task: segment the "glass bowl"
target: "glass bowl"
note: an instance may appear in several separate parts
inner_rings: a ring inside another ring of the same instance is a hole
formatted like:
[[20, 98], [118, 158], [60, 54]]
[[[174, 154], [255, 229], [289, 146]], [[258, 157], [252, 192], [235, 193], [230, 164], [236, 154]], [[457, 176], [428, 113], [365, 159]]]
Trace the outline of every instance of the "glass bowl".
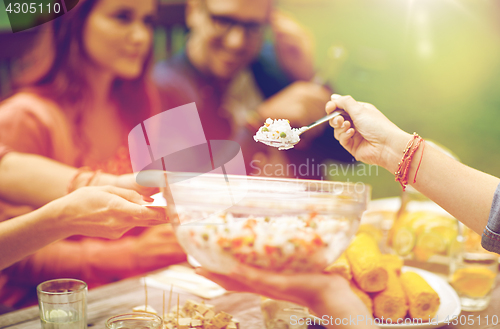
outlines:
[[162, 190], [168, 205], [167, 210], [170, 218], [177, 216], [175, 230], [178, 241], [187, 253], [208, 270], [227, 275], [238, 262], [265, 269], [284, 273], [315, 272], [321, 271], [339, 257], [349, 244], [358, 227], [362, 213], [365, 211], [370, 197], [370, 186], [364, 184], [291, 179], [281, 179], [244, 176], [209, 174], [198, 175], [177, 173], [168, 175], [168, 186]]

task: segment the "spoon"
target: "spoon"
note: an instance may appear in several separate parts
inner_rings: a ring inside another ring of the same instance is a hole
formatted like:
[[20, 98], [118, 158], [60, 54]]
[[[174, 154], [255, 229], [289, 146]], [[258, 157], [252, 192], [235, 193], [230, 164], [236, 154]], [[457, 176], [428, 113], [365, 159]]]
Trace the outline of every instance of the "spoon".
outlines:
[[[300, 140], [300, 138], [297, 138], [297, 141], [287, 141], [287, 142], [277, 139], [270, 139], [258, 138], [254, 137], [256, 141], [260, 142], [269, 146], [276, 147], [280, 150], [286, 150], [294, 147]], [[345, 112], [341, 110], [337, 110], [306, 126], [292, 130], [295, 131], [297, 136], [299, 136], [305, 132], [344, 113]]]

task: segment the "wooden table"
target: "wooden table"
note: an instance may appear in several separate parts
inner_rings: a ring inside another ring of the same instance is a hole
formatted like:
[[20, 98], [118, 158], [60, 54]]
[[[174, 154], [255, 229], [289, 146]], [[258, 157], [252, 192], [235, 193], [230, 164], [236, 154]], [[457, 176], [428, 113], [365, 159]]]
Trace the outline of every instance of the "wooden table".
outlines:
[[[105, 328], [105, 320], [114, 315], [130, 312], [133, 307], [143, 305], [145, 301], [144, 287], [139, 278], [133, 278], [111, 284], [91, 290], [88, 295], [88, 327]], [[240, 293], [228, 293], [223, 296], [206, 301], [216, 306], [216, 311], [224, 311], [231, 314], [240, 321], [242, 329], [259, 329], [264, 328], [263, 320], [260, 308], [260, 297], [252, 294]], [[481, 312], [462, 312], [461, 317], [466, 324], [448, 325], [442, 328], [476, 328], [480, 329], [493, 328], [500, 328], [500, 276], [498, 276], [496, 285], [489, 308]], [[6, 328], [37, 329], [41, 328], [37, 306], [27, 308], [0, 316], [0, 328]], [[148, 304], [161, 313], [163, 306], [163, 290], [148, 287]], [[181, 305], [188, 299], [201, 300], [200, 298], [174, 288], [173, 299], [177, 300], [177, 293], [180, 294]], [[495, 325], [491, 322], [494, 315], [498, 317], [499, 324]], [[474, 324], [467, 324], [468, 314], [474, 320]], [[488, 316], [489, 324], [485, 323]], [[480, 316], [481, 322], [479, 323], [478, 316]], [[168, 304], [168, 291], [166, 295]]]
[[[105, 328], [105, 322], [110, 316], [131, 312], [133, 307], [145, 304], [145, 290], [142, 282], [138, 277], [121, 281], [90, 290], [88, 294], [88, 327], [97, 328]], [[241, 329], [258, 328], [264, 328], [263, 321], [260, 309], [260, 296], [244, 293], [228, 293], [222, 296], [205, 301], [215, 306], [216, 311], [223, 310], [232, 315], [241, 322]], [[0, 328], [41, 329], [38, 306], [34, 306], [0, 316]], [[148, 286], [148, 304], [161, 313], [163, 308], [163, 290], [154, 288]], [[178, 293], [180, 297], [181, 307], [187, 299], [202, 301], [199, 297], [192, 295], [174, 287], [172, 297], [172, 306], [176, 305]], [[168, 305], [169, 291], [165, 293]]]

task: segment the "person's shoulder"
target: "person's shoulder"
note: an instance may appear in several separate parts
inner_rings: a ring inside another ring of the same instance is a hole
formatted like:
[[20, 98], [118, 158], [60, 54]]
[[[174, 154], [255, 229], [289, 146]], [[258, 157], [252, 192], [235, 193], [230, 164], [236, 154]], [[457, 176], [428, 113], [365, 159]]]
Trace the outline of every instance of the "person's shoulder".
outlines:
[[67, 122], [66, 117], [58, 105], [49, 99], [30, 92], [19, 92], [1, 102], [0, 105], [0, 142], [18, 152], [31, 153], [58, 159], [60, 161], [67, 163], [68, 152], [55, 153], [55, 144], [67, 144], [71, 139]]
[[55, 118], [60, 118], [63, 114], [61, 107], [57, 103], [50, 99], [32, 92], [19, 92], [0, 102], [0, 117], [4, 120], [10, 118], [32, 117], [36, 118], [43, 123], [48, 123], [54, 121]]

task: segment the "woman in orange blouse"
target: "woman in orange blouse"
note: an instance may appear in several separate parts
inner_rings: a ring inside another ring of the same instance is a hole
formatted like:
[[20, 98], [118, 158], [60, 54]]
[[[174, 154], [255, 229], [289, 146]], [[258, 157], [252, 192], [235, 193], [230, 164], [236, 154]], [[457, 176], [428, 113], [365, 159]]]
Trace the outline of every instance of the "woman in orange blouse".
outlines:
[[[18, 82], [18, 92], [0, 104], [0, 142], [18, 152], [31, 153], [52, 159], [72, 167], [87, 167], [91, 169], [79, 172], [71, 186], [99, 185], [112, 183], [121, 187], [134, 188], [131, 173], [130, 161], [126, 144], [128, 132], [137, 124], [158, 112], [153, 90], [147, 78], [148, 69], [152, 56], [153, 20], [156, 10], [156, 0], [81, 0], [76, 7], [63, 16], [45, 25], [37, 46]], [[0, 303], [12, 307], [21, 307], [36, 302], [35, 286], [44, 280], [62, 277], [80, 278], [92, 287], [185, 260], [185, 256], [169, 227], [163, 225], [152, 229], [134, 230], [119, 240], [114, 241], [77, 237], [56, 242], [2, 271], [0, 277]], [[37, 207], [66, 193], [48, 183], [25, 197], [16, 193], [16, 185], [2, 186], [10, 192], [8, 197], [3, 196], [2, 205], [12, 207], [13, 203]], [[96, 174], [95, 169], [107, 174]], [[145, 195], [152, 191], [145, 189]]]

